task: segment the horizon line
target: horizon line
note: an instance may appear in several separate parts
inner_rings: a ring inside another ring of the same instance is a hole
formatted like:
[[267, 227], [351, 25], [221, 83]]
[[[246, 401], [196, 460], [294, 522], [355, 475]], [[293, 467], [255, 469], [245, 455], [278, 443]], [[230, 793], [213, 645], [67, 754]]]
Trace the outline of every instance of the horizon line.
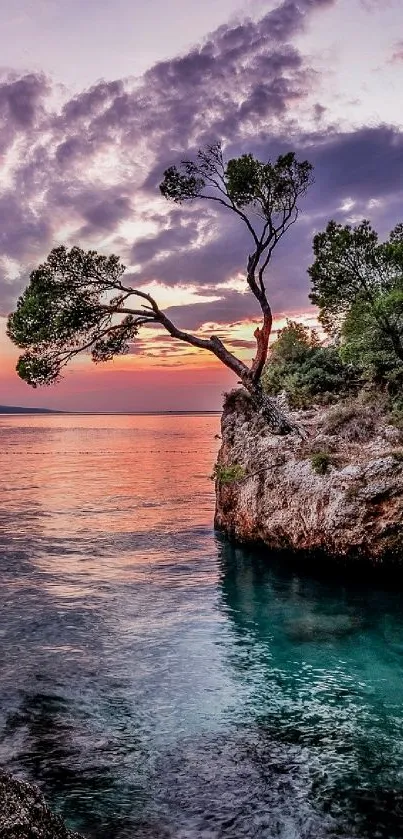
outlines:
[[[167, 410], [156, 410], [134, 411], [129, 410], [123, 411], [88, 411], [70, 410], [42, 408], [19, 406], [12, 406], [2, 405], [0, 408], [0, 417], [3, 413], [6, 415], [18, 415], [19, 413], [30, 414], [50, 414], [80, 416], [117, 416], [132, 415], [136, 416], [159, 415], [180, 415], [209, 414], [219, 414], [223, 412], [217, 409], [193, 410], [183, 410], [179, 409]], [[2, 411], [1, 408], [7, 408], [11, 410]]]

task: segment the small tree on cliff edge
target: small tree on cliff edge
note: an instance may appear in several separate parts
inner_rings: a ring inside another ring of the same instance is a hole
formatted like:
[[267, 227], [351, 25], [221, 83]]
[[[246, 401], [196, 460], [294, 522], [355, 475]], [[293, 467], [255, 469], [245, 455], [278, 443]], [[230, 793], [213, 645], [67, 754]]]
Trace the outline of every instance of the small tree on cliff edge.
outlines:
[[[238, 376], [259, 405], [264, 400], [259, 380], [266, 360], [272, 324], [272, 314], [265, 286], [264, 275], [275, 247], [298, 217], [298, 201], [312, 183], [312, 166], [306, 161], [298, 162], [293, 153], [280, 156], [275, 163], [262, 163], [249, 153], [224, 163], [221, 146], [217, 144], [198, 151], [195, 161], [185, 160], [179, 167], [173, 166], [166, 170], [160, 188], [162, 195], [175, 203], [192, 202], [199, 199], [218, 203], [238, 216], [250, 234], [252, 249], [247, 260], [246, 280], [262, 311], [263, 323], [255, 332], [256, 354], [250, 368], [228, 350], [217, 336], [202, 338], [179, 329], [160, 308], [152, 296], [123, 283], [124, 267], [117, 256], [102, 256], [93, 251], [85, 252], [76, 246], [69, 250], [62, 246], [52, 250], [46, 261], [31, 273], [29, 285], [18, 301], [17, 308], [8, 320], [8, 334], [12, 341], [25, 351], [17, 363], [17, 373], [33, 387], [57, 381], [65, 365], [80, 352], [90, 352], [94, 361], [104, 361], [128, 351], [141, 326], [152, 323], [161, 325], [173, 337], [201, 349], [210, 351]], [[272, 402], [265, 403], [266, 412], [276, 431], [287, 432], [291, 427]]]
[[330, 221], [325, 230], [315, 236], [313, 246], [315, 261], [308, 270], [312, 283], [311, 302], [319, 308], [319, 318], [327, 332], [340, 340], [342, 353], [349, 361], [353, 361], [362, 367], [391, 367], [403, 364], [403, 223], [398, 224], [392, 231], [386, 241], [380, 243], [378, 235], [368, 220], [364, 220], [355, 227]]

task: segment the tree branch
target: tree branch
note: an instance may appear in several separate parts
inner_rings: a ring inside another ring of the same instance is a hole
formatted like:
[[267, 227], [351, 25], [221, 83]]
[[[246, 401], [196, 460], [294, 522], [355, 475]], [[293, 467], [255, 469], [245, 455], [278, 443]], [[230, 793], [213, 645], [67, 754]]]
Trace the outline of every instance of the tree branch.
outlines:
[[215, 196], [204, 195], [200, 195], [199, 198], [203, 200], [213, 201], [220, 204], [228, 209], [232, 210], [243, 220], [252, 236], [255, 243], [258, 247], [259, 240], [257, 235], [253, 227], [245, 213], [244, 213], [229, 199], [230, 203], [228, 203], [222, 199]]

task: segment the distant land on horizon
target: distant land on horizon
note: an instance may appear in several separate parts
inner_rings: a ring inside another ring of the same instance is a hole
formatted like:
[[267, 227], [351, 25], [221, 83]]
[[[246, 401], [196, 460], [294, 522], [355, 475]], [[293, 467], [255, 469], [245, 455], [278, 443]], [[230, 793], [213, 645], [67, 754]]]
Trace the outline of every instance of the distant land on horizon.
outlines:
[[168, 415], [221, 414], [221, 411], [215, 410], [194, 410], [196, 411], [182, 410], [140, 411], [119, 411], [115, 412], [95, 411], [66, 411], [53, 409], [24, 407], [16, 406], [0, 405], [0, 414], [68, 414], [88, 416], [95, 415], [103, 416], [112, 415], [128, 415], [149, 416]]
[[43, 408], [35, 408], [16, 406], [0, 405], [0, 414], [5, 414], [22, 413], [27, 414], [36, 413], [45, 414], [62, 413], [64, 412], [55, 410]]

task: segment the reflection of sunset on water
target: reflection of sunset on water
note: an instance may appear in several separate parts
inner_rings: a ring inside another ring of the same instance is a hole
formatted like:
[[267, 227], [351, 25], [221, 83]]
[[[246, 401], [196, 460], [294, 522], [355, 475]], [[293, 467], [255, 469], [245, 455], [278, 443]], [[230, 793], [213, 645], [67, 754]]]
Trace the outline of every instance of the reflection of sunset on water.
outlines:
[[[236, 837], [248, 839], [257, 818], [256, 839], [356, 837], [367, 839], [375, 834], [360, 828], [364, 817], [349, 790], [363, 788], [372, 796], [375, 824], [386, 825], [383, 839], [402, 837], [400, 776], [403, 717], [401, 712], [403, 624], [400, 593], [369, 590], [366, 586], [315, 580], [272, 554], [235, 545], [213, 531], [214, 493], [210, 475], [218, 447], [219, 415], [155, 416], [0, 416], [0, 626], [1, 648], [0, 709], [0, 766], [40, 785], [51, 803], [83, 837], [103, 839], [135, 839], [207, 835], [232, 838], [232, 813], [238, 813]], [[398, 789], [395, 806], [391, 801], [390, 789]], [[336, 815], [324, 830], [332, 806]]]
[[[0, 418], [0, 427], [3, 444], [0, 458], [4, 460], [2, 475], [9, 457], [14, 458], [15, 468], [12, 485], [5, 480], [0, 489], [0, 502], [3, 510], [11, 509], [16, 502], [15, 485], [19, 487], [19, 504], [23, 499], [25, 514], [24, 522], [19, 515], [16, 531], [24, 526], [24, 535], [32, 540], [31, 562], [43, 576], [42, 585], [50, 596], [63, 598], [67, 603], [81, 597], [90, 605], [94, 596], [90, 581], [134, 580], [136, 576], [136, 556], [139, 550], [143, 563], [145, 550], [151, 563], [159, 553], [166, 535], [174, 523], [179, 531], [211, 524], [214, 505], [213, 485], [209, 478], [218, 444], [214, 436], [219, 430], [218, 415], [182, 416], [178, 415], [134, 416], [64, 416], [19, 416]], [[160, 538], [151, 545], [146, 542], [150, 531], [158, 532]], [[193, 501], [191, 514], [188, 505], [189, 495]], [[66, 571], [73, 582], [66, 580]]]

